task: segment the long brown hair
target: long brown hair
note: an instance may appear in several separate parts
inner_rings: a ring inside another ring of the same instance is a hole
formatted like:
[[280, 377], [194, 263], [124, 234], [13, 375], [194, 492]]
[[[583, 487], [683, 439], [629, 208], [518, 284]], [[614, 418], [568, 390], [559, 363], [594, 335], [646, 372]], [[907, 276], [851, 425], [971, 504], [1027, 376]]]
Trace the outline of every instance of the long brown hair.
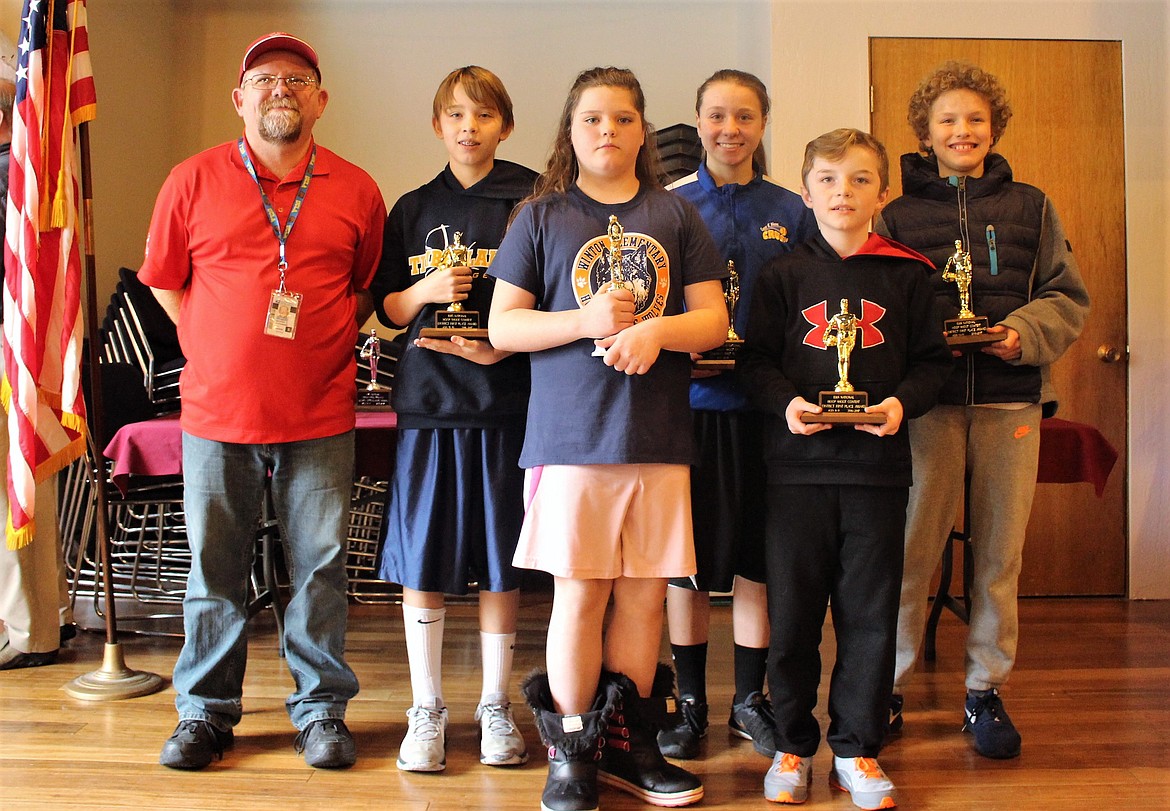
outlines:
[[610, 87], [628, 90], [633, 98], [635, 108], [642, 120], [644, 141], [639, 151], [635, 168], [636, 176], [642, 184], [660, 186], [655, 132], [645, 115], [645, 98], [638, 80], [630, 70], [616, 67], [596, 67], [581, 72], [576, 78], [567, 97], [560, 119], [558, 129], [545, 170], [536, 183], [534, 192], [525, 202], [537, 199], [549, 194], [566, 192], [577, 178], [579, 167], [571, 142], [571, 126], [574, 112], [585, 90], [596, 87]]
[[[762, 81], [753, 74], [743, 71], [732, 69], [723, 69], [714, 73], [700, 85], [697, 91], [695, 109], [697, 117], [701, 114], [701, 109], [704, 95], [710, 85], [723, 82], [742, 86], [754, 92], [758, 99], [763, 117], [767, 119], [770, 112], [770, 99], [766, 87]], [[753, 163], [757, 172], [762, 175], [767, 173], [767, 166], [766, 155], [762, 138], [753, 154]]]

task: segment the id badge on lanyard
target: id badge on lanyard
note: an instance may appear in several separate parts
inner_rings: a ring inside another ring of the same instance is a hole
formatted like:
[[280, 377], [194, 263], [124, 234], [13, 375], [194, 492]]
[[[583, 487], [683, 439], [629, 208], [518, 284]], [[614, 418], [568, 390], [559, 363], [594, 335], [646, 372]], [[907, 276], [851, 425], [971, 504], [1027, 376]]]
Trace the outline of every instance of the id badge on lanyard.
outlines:
[[304, 176], [283, 231], [280, 228], [276, 212], [259, 181], [254, 165], [244, 146], [244, 138], [239, 138], [237, 144], [243, 162], [259, 189], [263, 207], [279, 246], [279, 259], [277, 268], [279, 273], [279, 286], [271, 294], [265, 318], [264, 334], [290, 340], [295, 338], [303, 297], [301, 293], [287, 290], [285, 282], [288, 265], [286, 258], [286, 243], [295, 223], [309, 186], [315, 164], [316, 148], [314, 144]]
[[265, 334], [280, 338], [291, 339], [295, 338], [297, 324], [302, 298], [302, 294], [280, 289], [272, 291], [264, 329]]

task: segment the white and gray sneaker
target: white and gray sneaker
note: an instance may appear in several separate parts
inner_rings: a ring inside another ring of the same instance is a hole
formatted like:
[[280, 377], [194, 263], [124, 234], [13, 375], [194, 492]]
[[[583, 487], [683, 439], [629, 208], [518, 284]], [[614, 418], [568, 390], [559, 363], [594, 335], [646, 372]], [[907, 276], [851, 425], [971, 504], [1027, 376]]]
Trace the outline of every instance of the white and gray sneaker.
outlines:
[[502, 766], [519, 765], [526, 763], [528, 758], [525, 742], [514, 720], [507, 697], [500, 692], [490, 696], [477, 707], [475, 717], [479, 724], [480, 735], [481, 763], [492, 766]]
[[834, 757], [830, 777], [830, 785], [849, 793], [855, 806], [866, 811], [896, 807], [895, 787], [874, 758], [866, 757]]
[[397, 762], [398, 769], [406, 771], [433, 772], [444, 770], [446, 765], [445, 752], [445, 735], [448, 719], [447, 708], [439, 706], [416, 706], [411, 707], [406, 714], [409, 720], [407, 732], [402, 742]]
[[764, 798], [771, 802], [783, 804], [802, 804], [808, 799], [812, 768], [812, 758], [804, 758], [788, 753], [778, 751], [774, 757], [772, 765], [764, 777]]

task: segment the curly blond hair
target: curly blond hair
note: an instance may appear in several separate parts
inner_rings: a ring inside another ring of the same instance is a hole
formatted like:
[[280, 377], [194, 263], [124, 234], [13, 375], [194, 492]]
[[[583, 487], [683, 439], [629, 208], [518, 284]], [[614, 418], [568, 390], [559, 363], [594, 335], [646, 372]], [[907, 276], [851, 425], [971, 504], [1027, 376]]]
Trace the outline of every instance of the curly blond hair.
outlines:
[[992, 147], [1002, 138], [1013, 112], [1007, 101], [1006, 92], [997, 77], [970, 63], [957, 61], [950, 61], [943, 64], [922, 82], [910, 98], [908, 109], [907, 120], [919, 142], [919, 150], [928, 155], [931, 151], [925, 142], [929, 137], [929, 125], [931, 108], [940, 96], [952, 90], [963, 89], [975, 92], [988, 101], [991, 113]]

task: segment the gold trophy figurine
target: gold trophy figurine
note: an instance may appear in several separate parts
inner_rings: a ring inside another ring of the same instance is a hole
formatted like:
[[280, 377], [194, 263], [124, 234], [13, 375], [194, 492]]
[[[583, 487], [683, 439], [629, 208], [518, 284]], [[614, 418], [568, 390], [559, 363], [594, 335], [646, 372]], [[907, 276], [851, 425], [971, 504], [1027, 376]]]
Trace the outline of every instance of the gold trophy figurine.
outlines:
[[852, 354], [857, 347], [858, 332], [861, 325], [857, 316], [849, 310], [848, 299], [840, 299], [840, 312], [828, 319], [822, 338], [825, 348], [835, 347], [837, 352], [837, 364], [838, 380], [833, 390], [819, 392], [818, 404], [823, 412], [819, 414], [803, 413], [800, 421], [807, 423], [861, 423], [880, 424], [885, 422], [884, 414], [867, 414], [864, 409], [868, 406], [868, 394], [863, 391], [857, 391], [849, 379]]
[[[616, 215], [610, 215], [607, 230], [606, 262], [610, 279], [605, 291], [610, 292], [623, 289], [629, 290], [633, 288], [625, 278], [622, 266], [622, 245], [624, 237], [624, 229]], [[607, 350], [596, 346], [591, 354], [595, 357], [604, 357]]]
[[970, 319], [975, 317], [970, 308], [970, 290], [972, 274], [972, 264], [970, 253], [963, 250], [961, 240], [955, 240], [955, 253], [948, 260], [942, 272], [942, 280], [957, 283], [960, 304], [959, 319]]
[[944, 321], [944, 332], [948, 345], [960, 351], [970, 351], [1005, 339], [1006, 335], [1002, 333], [988, 333], [989, 321], [986, 316], [976, 316], [971, 308], [971, 293], [973, 266], [970, 252], [964, 250], [962, 240], [954, 240], [955, 251], [948, 259], [941, 272], [941, 278], [945, 281], [955, 283], [958, 289], [959, 311], [956, 317]]
[[375, 330], [371, 329], [369, 336], [360, 348], [359, 357], [367, 361], [370, 375], [369, 383], [363, 389], [358, 392], [356, 407], [360, 410], [386, 410], [391, 408], [390, 388], [378, 383], [378, 365], [381, 353], [380, 341]]
[[727, 260], [728, 278], [724, 283], [724, 296], [728, 314], [729, 325], [725, 342], [720, 346], [703, 353], [693, 364], [694, 368], [720, 371], [733, 370], [739, 350], [744, 341], [737, 333], [734, 326], [737, 308], [740, 298], [740, 285], [739, 276], [733, 260]]
[[[449, 269], [455, 267], [468, 267], [470, 262], [470, 247], [462, 244], [463, 232], [455, 231], [451, 244], [444, 249], [440, 261], [440, 267]], [[456, 301], [450, 303], [447, 308], [447, 312], [463, 312], [462, 302]]]
[[854, 392], [854, 388], [848, 379], [851, 355], [856, 343], [856, 335], [858, 323], [856, 315], [849, 312], [847, 299], [841, 299], [840, 303], [841, 311], [830, 319], [823, 335], [822, 340], [826, 348], [836, 346], [839, 381], [834, 388], [834, 392]]
[[624, 229], [616, 215], [610, 215], [607, 233], [608, 246], [607, 251], [607, 260], [610, 277], [609, 290], [626, 289], [631, 289], [630, 284], [625, 279], [622, 264], [622, 245], [624, 237]]
[[728, 260], [727, 264], [729, 275], [724, 293], [729, 321], [727, 337], [727, 342], [743, 342], [736, 332], [734, 325], [737, 307], [740, 296], [740, 288], [739, 275], [735, 269], [734, 261]]
[[[487, 339], [487, 329], [481, 326], [480, 312], [464, 309], [462, 301], [454, 301], [449, 304], [446, 309], [436, 312], [434, 318], [434, 327], [420, 329], [420, 338], [449, 338], [456, 335], [467, 338], [480, 339]], [[456, 267], [470, 267], [472, 260], [471, 250], [475, 244], [464, 245], [462, 241], [463, 233], [455, 230], [451, 242], [443, 250], [438, 261], [438, 269], [448, 269]], [[445, 233], [446, 226], [441, 226]]]

